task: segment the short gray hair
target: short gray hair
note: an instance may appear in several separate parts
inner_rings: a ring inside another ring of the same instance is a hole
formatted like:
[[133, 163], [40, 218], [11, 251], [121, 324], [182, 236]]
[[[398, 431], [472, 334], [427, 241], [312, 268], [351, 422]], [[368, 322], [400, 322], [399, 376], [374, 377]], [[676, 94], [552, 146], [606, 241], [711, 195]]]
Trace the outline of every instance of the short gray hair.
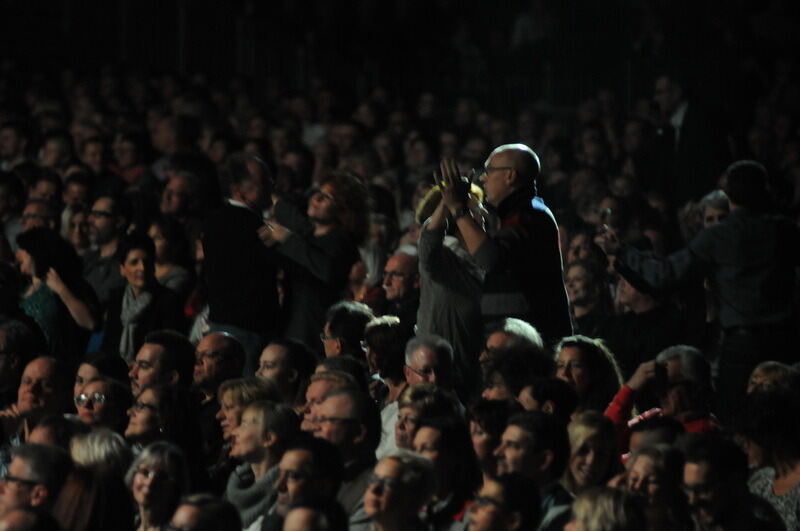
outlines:
[[681, 362], [681, 374], [687, 380], [704, 387], [711, 388], [711, 377], [710, 364], [700, 350], [695, 347], [681, 344], [669, 347], [660, 352], [656, 357], [656, 361], [660, 363], [665, 363], [673, 359], [679, 358]]
[[427, 347], [434, 351], [440, 359], [445, 358], [448, 366], [452, 367], [453, 361], [453, 349], [450, 343], [443, 337], [433, 334], [412, 337], [407, 343], [405, 353], [406, 364], [411, 364], [412, 360], [412, 355], [414, 351], [421, 347]]
[[544, 344], [541, 335], [534, 326], [527, 322], [517, 318], [503, 318], [490, 333], [494, 333], [501, 332], [509, 336], [508, 348], [523, 348], [534, 347], [540, 349], [544, 349]]
[[128, 488], [131, 488], [134, 476], [140, 465], [157, 465], [163, 467], [167, 475], [174, 483], [179, 491], [174, 501], [176, 504], [181, 495], [189, 492], [190, 482], [189, 469], [185, 455], [181, 449], [171, 443], [160, 441], [149, 445], [134, 459], [125, 476], [125, 482]]
[[128, 468], [133, 458], [132, 452], [130, 447], [122, 436], [108, 428], [98, 428], [87, 433], [78, 435], [72, 438], [69, 449], [74, 462], [79, 465], [105, 471], [110, 471], [121, 477]]

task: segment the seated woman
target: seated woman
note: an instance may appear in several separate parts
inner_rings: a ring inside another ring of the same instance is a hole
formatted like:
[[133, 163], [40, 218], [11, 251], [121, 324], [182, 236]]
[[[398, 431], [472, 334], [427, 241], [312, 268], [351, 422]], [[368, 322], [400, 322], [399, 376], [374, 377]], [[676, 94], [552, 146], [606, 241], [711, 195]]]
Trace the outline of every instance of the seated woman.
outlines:
[[564, 274], [565, 285], [570, 303], [570, 308], [575, 332], [590, 337], [595, 337], [607, 317], [613, 314], [613, 308], [605, 272], [598, 267], [587, 261], [576, 261], [566, 266]]
[[636, 531], [644, 529], [650, 529], [644, 510], [644, 504], [640, 499], [626, 492], [606, 487], [589, 490], [583, 494], [574, 502], [572, 512], [574, 518], [564, 527], [564, 531]]
[[126, 361], [131, 362], [144, 341], [146, 334], [152, 331], [168, 329], [182, 331], [184, 327], [182, 309], [178, 296], [171, 290], [160, 285], [154, 275], [154, 262], [155, 252], [152, 240], [146, 235], [139, 233], [132, 233], [120, 242], [117, 253], [121, 273], [126, 281], [126, 286], [110, 294], [107, 313], [105, 335], [103, 341], [103, 350], [109, 353], [118, 353]]
[[580, 335], [576, 335], [563, 338], [556, 347], [556, 377], [566, 381], [576, 392], [578, 396], [578, 406], [576, 411], [591, 410], [604, 411], [619, 390], [622, 385], [622, 379], [618, 365], [614, 357], [601, 340], [593, 339]]
[[458, 418], [452, 416], [427, 418], [422, 419], [414, 438], [414, 451], [433, 461], [436, 489], [430, 502], [424, 510], [425, 520], [431, 529], [446, 530], [455, 523], [464, 521], [467, 501], [471, 500], [481, 483], [481, 474], [466, 423]]
[[577, 415], [568, 426], [568, 431], [570, 446], [570, 457], [561, 484], [570, 493], [574, 496], [578, 496], [588, 489], [606, 484], [617, 471], [618, 463], [616, 448], [616, 438], [613, 425], [610, 420], [597, 411], [586, 411]]
[[299, 418], [289, 407], [269, 401], [258, 401], [250, 404], [243, 410], [241, 423], [233, 432], [233, 441], [230, 456], [244, 462], [230, 474], [224, 497], [234, 505], [242, 518], [242, 524], [244, 528], [248, 527], [264, 514], [274, 501], [273, 487], [279, 473], [278, 465], [284, 452], [285, 445], [299, 434]]
[[457, 415], [456, 398], [435, 385], [426, 382], [405, 387], [398, 399], [398, 415], [394, 430], [395, 441], [397, 448], [413, 450], [413, 442], [421, 419], [427, 417], [453, 416]]
[[118, 433], [122, 433], [128, 423], [127, 412], [131, 405], [132, 399], [130, 389], [119, 381], [104, 377], [96, 377], [84, 386], [82, 391], [75, 397], [74, 401], [76, 406], [78, 417], [82, 422], [93, 428], [108, 428]]
[[623, 487], [631, 493], [642, 497], [647, 503], [647, 511], [653, 517], [653, 521], [661, 522], [664, 529], [691, 529], [692, 522], [685, 496], [682, 490], [683, 482], [683, 459], [679, 451], [664, 444], [645, 446], [634, 453], [627, 461]]
[[101, 377], [107, 377], [120, 382], [127, 382], [128, 378], [129, 368], [123, 359], [115, 355], [111, 356], [99, 351], [95, 351], [87, 354], [81, 361], [76, 374], [74, 383], [73, 396], [76, 397], [82, 392], [84, 386], [92, 380]]
[[35, 320], [44, 335], [49, 353], [59, 359], [74, 359], [75, 354], [85, 352], [90, 330], [94, 329], [99, 322], [97, 301], [91, 288], [83, 279], [81, 262], [71, 245], [64, 240], [53, 230], [41, 227], [37, 227], [20, 234], [17, 239], [18, 250], [16, 256], [22, 274], [30, 279], [30, 284], [23, 292], [20, 306], [24, 312]]
[[193, 269], [189, 256], [189, 245], [184, 227], [176, 219], [169, 217], [160, 217], [151, 222], [148, 231], [148, 236], [153, 240], [155, 251], [155, 277], [161, 285], [174, 291], [182, 302], [186, 300], [194, 285]]
[[[189, 467], [183, 454], [179, 448], [167, 442], [156, 442], [146, 447], [132, 463], [125, 477], [125, 481], [132, 494], [137, 511], [135, 519], [135, 528], [139, 531], [154, 531], [162, 528], [168, 524], [182, 496], [190, 492]], [[121, 519], [127, 515], [119, 515]]]
[[481, 398], [472, 405], [468, 413], [470, 434], [473, 448], [477, 458], [483, 477], [483, 486], [497, 475], [497, 459], [495, 452], [501, 441], [502, 435], [506, 427], [508, 419], [514, 414], [522, 411], [522, 407], [518, 403], [504, 400], [489, 400]]
[[431, 461], [407, 450], [395, 450], [380, 461], [375, 467], [364, 495], [364, 509], [371, 522], [371, 529], [378, 531], [387, 531], [399, 529], [414, 531], [420, 531], [428, 528], [419, 518], [419, 508], [427, 504], [433, 494], [435, 483], [434, 469]]
[[357, 175], [346, 172], [333, 172], [320, 182], [320, 187], [309, 199], [305, 217], [285, 199], [278, 200], [274, 207], [275, 216], [259, 230], [259, 236], [267, 246], [273, 246], [282, 259], [286, 294], [284, 310], [287, 322], [285, 336], [299, 340], [310, 346], [318, 344], [319, 333], [325, 323], [326, 310], [340, 298], [347, 287], [350, 268], [360, 259], [358, 247], [366, 236], [368, 219], [367, 188]]
[[756, 471], [749, 480], [750, 492], [761, 497], [772, 505], [782, 518], [787, 529], [800, 529], [800, 425], [796, 420], [800, 411], [800, 395], [796, 389], [776, 387], [768, 390], [757, 390], [747, 396], [744, 409], [741, 415], [742, 422], [741, 435], [759, 447], [763, 455], [763, 460], [769, 465]]

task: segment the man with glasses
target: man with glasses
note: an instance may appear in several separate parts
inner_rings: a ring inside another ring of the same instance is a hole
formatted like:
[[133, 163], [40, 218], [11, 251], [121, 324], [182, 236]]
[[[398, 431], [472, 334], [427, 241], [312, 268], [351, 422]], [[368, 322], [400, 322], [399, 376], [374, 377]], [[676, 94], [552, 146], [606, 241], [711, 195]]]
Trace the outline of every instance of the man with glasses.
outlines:
[[211, 332], [205, 336], [198, 342], [195, 353], [193, 380], [193, 387], [200, 391], [202, 395], [199, 413], [200, 426], [203, 439], [203, 455], [208, 466], [212, 465], [218, 457], [223, 443], [222, 431], [216, 416], [220, 408], [217, 391], [221, 383], [230, 379], [242, 377], [245, 355], [244, 349], [236, 338], [226, 332]]
[[39, 507], [49, 510], [53, 505], [71, 469], [71, 459], [65, 450], [54, 446], [35, 444], [24, 444], [14, 449], [11, 462], [7, 470], [0, 477], [0, 515], [12, 510], [33, 507]]
[[344, 462], [344, 480], [336, 498], [348, 514], [351, 526], [365, 522], [367, 517], [364, 511], [363, 497], [375, 462], [375, 452], [381, 436], [381, 424], [380, 415], [376, 405], [366, 393], [354, 390], [341, 390], [330, 392], [315, 410], [315, 436], [331, 442], [339, 451]]
[[444, 203], [457, 226], [467, 249], [481, 268], [486, 271], [481, 305], [484, 318], [490, 321], [506, 317], [517, 317], [534, 325], [548, 343], [572, 333], [559, 244], [558, 229], [554, 216], [537, 194], [536, 179], [541, 169], [537, 154], [524, 144], [507, 144], [496, 148], [488, 158], [481, 176], [488, 204], [493, 207], [500, 222], [500, 230], [490, 235], [469, 215], [468, 198], [471, 183], [461, 175], [454, 161], [443, 161], [441, 165], [441, 183]]
[[102, 307], [106, 307], [111, 292], [125, 286], [125, 281], [121, 274], [116, 255], [121, 235], [125, 232], [127, 216], [122, 213], [126, 210], [121, 198], [105, 195], [96, 199], [89, 213], [89, 236], [93, 249], [88, 251], [83, 257], [84, 263], [84, 277], [94, 290]]
[[446, 340], [435, 335], [413, 337], [406, 345], [404, 375], [409, 385], [421, 383], [432, 383], [448, 391], [452, 390], [453, 384], [452, 376], [453, 368], [453, 353], [452, 348]]
[[28, 200], [24, 208], [21, 218], [21, 233], [33, 228], [38, 227], [44, 227], [52, 229], [56, 229], [56, 215], [52, 206], [48, 201], [41, 199], [36, 198]]
[[485, 482], [470, 509], [467, 530], [472, 531], [506, 531], [532, 529], [536, 529], [540, 516], [540, 507], [537, 484], [531, 479], [519, 473], [510, 473], [495, 479]]
[[368, 305], [353, 301], [342, 301], [335, 304], [328, 309], [320, 338], [326, 358], [343, 355], [347, 355], [360, 360], [364, 360], [364, 353], [360, 343], [364, 338], [364, 333], [367, 323], [375, 317]]
[[382, 287], [385, 293], [386, 302], [379, 313], [383, 315], [395, 315], [400, 318], [402, 326], [408, 337], [413, 336], [420, 300], [420, 281], [418, 260], [417, 256], [402, 252], [398, 252], [388, 259], [384, 268]]

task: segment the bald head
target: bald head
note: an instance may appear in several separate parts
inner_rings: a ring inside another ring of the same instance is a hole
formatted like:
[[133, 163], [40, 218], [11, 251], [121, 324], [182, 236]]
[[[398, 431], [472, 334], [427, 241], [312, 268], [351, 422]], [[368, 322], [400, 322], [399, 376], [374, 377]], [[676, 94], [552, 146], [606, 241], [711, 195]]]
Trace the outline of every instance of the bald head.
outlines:
[[518, 143], [501, 145], [493, 150], [486, 162], [488, 164], [490, 159], [496, 155], [502, 154], [508, 166], [514, 168], [520, 178], [519, 186], [535, 181], [540, 171], [540, 162], [538, 156], [531, 148], [524, 144]]
[[497, 147], [490, 155], [485, 162], [485, 171], [482, 178], [487, 202], [498, 207], [506, 198], [517, 190], [524, 189], [530, 189], [532, 195], [536, 195], [536, 179], [540, 170], [540, 165], [538, 157], [529, 147], [523, 144], [508, 144]]
[[210, 391], [214, 391], [223, 380], [241, 377], [244, 363], [245, 355], [242, 345], [238, 340], [229, 334], [222, 332], [213, 332], [205, 336], [198, 342], [195, 353], [195, 361], [193, 377], [194, 384], [203, 389]]
[[384, 269], [384, 274], [383, 287], [386, 293], [386, 299], [390, 301], [397, 301], [403, 299], [415, 291], [419, 289], [418, 257], [416, 256], [404, 253], [397, 253], [389, 258]]

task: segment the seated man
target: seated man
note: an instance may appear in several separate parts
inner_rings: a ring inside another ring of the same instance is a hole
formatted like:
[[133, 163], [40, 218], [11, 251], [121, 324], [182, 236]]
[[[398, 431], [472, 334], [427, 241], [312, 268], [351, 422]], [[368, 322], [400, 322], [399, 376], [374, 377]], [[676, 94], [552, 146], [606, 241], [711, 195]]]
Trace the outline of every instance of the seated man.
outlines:
[[569, 384], [558, 378], [553, 377], [549, 378], [538, 378], [521, 389], [516, 398], [526, 411], [543, 411], [553, 415], [561, 420], [564, 424], [568, 424], [572, 415], [577, 407], [578, 399], [576, 392]]
[[335, 503], [344, 475], [344, 467], [340, 452], [327, 440], [306, 436], [302, 436], [289, 444], [279, 463], [279, 475], [275, 484], [276, 500], [267, 511], [261, 527], [262, 531], [276, 531], [282, 529], [283, 521], [292, 507], [300, 504], [313, 503]]
[[498, 350], [516, 349], [542, 349], [544, 345], [540, 334], [532, 325], [520, 319], [512, 318], [504, 318], [488, 330], [485, 347], [478, 358], [483, 366]]
[[18, 390], [16, 403], [0, 413], [0, 420], [2, 424], [4, 439], [0, 448], [0, 472], [4, 471], [10, 462], [10, 450], [24, 441], [40, 419], [49, 414], [62, 415], [70, 402], [70, 391], [67, 372], [56, 359], [48, 357], [39, 357], [28, 363], [23, 372]]
[[64, 450], [54, 446], [34, 444], [24, 444], [12, 450], [12, 460], [0, 484], [0, 514], [16, 509], [35, 507], [41, 507], [49, 510], [55, 502], [71, 468], [71, 461], [68, 453]]
[[237, 531], [242, 530], [241, 519], [236, 509], [229, 501], [220, 499], [208, 494], [193, 494], [183, 498], [177, 508], [170, 523], [170, 529], [178, 529], [186, 531]]
[[366, 522], [367, 518], [364, 508], [363, 498], [375, 461], [375, 451], [379, 443], [381, 431], [381, 421], [377, 406], [366, 393], [352, 390], [342, 390], [328, 393], [324, 399], [317, 407], [315, 413], [315, 436], [329, 441], [340, 451], [344, 464], [344, 480], [336, 498], [349, 516], [350, 526]]
[[470, 510], [469, 521], [469, 531], [512, 531], [530, 529], [535, 529], [539, 521], [541, 508], [536, 483], [528, 477], [518, 473], [510, 473], [484, 483]]
[[366, 304], [350, 301], [342, 301], [330, 307], [327, 312], [322, 333], [320, 337], [326, 358], [341, 355], [348, 355], [360, 360], [364, 360], [364, 353], [361, 347], [361, 342], [364, 338], [364, 331], [367, 325], [375, 316]]
[[192, 383], [195, 358], [193, 346], [185, 337], [174, 331], [165, 330], [152, 332], [145, 337], [144, 343], [137, 353], [131, 367], [129, 374], [131, 390], [136, 397], [144, 386], [161, 383], [188, 387]]
[[497, 475], [501, 476], [511, 473], [518, 473], [537, 483], [541, 500], [541, 513], [543, 517], [540, 529], [560, 529], [569, 514], [572, 497], [559, 482], [566, 468], [569, 455], [569, 442], [566, 426], [553, 416], [540, 411], [529, 411], [512, 416], [502, 437], [500, 445], [495, 452], [498, 463]]

